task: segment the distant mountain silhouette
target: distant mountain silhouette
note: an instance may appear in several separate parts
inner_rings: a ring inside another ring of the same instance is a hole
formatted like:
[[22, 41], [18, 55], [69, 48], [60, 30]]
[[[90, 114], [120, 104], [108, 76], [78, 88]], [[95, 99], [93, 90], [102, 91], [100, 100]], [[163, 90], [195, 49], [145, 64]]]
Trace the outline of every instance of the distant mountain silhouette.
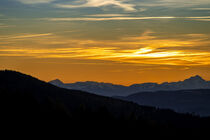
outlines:
[[50, 83], [59, 87], [65, 88], [65, 86], [63, 85], [65, 85], [61, 80], [57, 79], [56, 80], [50, 81]]
[[170, 136], [184, 135], [187, 136], [202, 136], [207, 133], [210, 127], [210, 118], [202, 118], [188, 114], [180, 114], [170, 110], [157, 109], [152, 107], [140, 106], [134, 103], [112, 98], [100, 96], [76, 90], [70, 90], [57, 87], [27, 75], [17, 72], [5, 70], [7, 71], [0, 71], [0, 98], [1, 124], [2, 132], [6, 130], [11, 134], [14, 132], [24, 133], [24, 135], [29, 132], [34, 132], [35, 136], [41, 130], [45, 133], [50, 130], [50, 135], [56, 134], [60, 131], [67, 131], [69, 137], [78, 136], [76, 137], [91, 135], [100, 134], [100, 136], [105, 136], [113, 134], [117, 134], [118, 138], [124, 137], [127, 133], [129, 137], [136, 136], [145, 137]]
[[[172, 109], [178, 112], [183, 113], [193, 113], [197, 115], [206, 116], [210, 116], [210, 89], [198, 89], [196, 90], [187, 90], [171, 91], [167, 91], [147, 92], [143, 92], [130, 95], [126, 97], [115, 97], [117, 98], [124, 99], [122, 100], [132, 101], [139, 104], [140, 105], [144, 105], [168, 109]], [[197, 76], [186, 80], [182, 83], [186, 83], [187, 86], [190, 83], [195, 86], [199, 83], [204, 83], [205, 85], [205, 81], [201, 78]]]
[[210, 81], [206, 81], [201, 77], [197, 75], [195, 76], [190, 78], [183, 81], [175, 82], [167, 83], [169, 82], [161, 83], [163, 84], [152, 83], [134, 84], [130, 86], [115, 85], [110, 83], [101, 83], [88, 81], [86, 82], [79, 82], [66, 84], [62, 82], [59, 80], [55, 80], [48, 82], [56, 86], [69, 89], [73, 89], [80, 90], [93, 93], [98, 95], [107, 96], [126, 96], [130, 95], [134, 93], [148, 91], [170, 91], [177, 90], [196, 89], [210, 89]]

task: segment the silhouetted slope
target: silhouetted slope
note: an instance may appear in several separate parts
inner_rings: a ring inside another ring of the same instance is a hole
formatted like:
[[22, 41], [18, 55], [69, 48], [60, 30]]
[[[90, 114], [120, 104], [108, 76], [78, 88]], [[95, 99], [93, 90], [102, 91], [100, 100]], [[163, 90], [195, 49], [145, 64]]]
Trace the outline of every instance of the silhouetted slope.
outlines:
[[70, 90], [59, 88], [45, 82], [39, 80], [30, 76], [22, 74], [17, 72], [11, 71], [1, 71], [0, 74], [0, 88], [2, 93], [6, 93], [11, 94], [11, 96], [16, 94], [27, 95], [33, 96], [37, 101], [41, 103], [45, 100], [50, 98], [50, 100], [61, 102], [65, 105], [68, 109], [73, 110], [78, 107], [84, 105], [88, 108], [94, 110], [100, 107], [107, 107], [110, 111], [115, 110], [114, 114], [117, 115], [125, 114], [125, 115], [130, 112], [130, 113], [135, 111], [138, 106], [135, 104], [130, 103], [99, 96], [92, 94], [76, 90]]
[[15, 128], [16, 131], [22, 128], [34, 129], [36, 126], [40, 130], [46, 131], [47, 130], [54, 130], [58, 131], [65, 128], [71, 135], [75, 132], [78, 132], [82, 134], [85, 132], [91, 133], [95, 132], [103, 132], [107, 134], [120, 132], [120, 136], [127, 134], [137, 134], [141, 136], [149, 136], [152, 134], [156, 136], [160, 135], [165, 136], [165, 135], [172, 136], [178, 134], [188, 134], [199, 135], [204, 133], [209, 126], [209, 119], [205, 117], [205, 119], [188, 115], [176, 113], [170, 110], [161, 110], [150, 107], [140, 106], [133, 103], [111, 98], [98, 96], [80, 91], [63, 89], [52, 85], [27, 75], [12, 71], [0, 71], [0, 107], [2, 120], [1, 125], [5, 129], [11, 131], [11, 128]]

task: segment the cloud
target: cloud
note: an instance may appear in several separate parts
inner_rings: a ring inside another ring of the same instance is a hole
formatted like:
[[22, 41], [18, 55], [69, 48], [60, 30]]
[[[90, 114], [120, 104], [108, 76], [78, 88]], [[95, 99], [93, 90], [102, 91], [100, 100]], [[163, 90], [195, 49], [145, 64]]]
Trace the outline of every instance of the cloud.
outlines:
[[[102, 15], [98, 14], [100, 15], [86, 15], [91, 17], [84, 17], [74, 18], [70, 17], [60, 18], [42, 18], [38, 20], [56, 21], [112, 21], [129, 20], [156, 20], [173, 19], [180, 19], [191, 20], [208, 21], [210, 20], [210, 16], [191, 17], [179, 17], [169, 16], [153, 17], [131, 17], [125, 16], [125, 17], [122, 15], [104, 14], [106, 15], [100, 14]], [[108, 17], [111, 16], [113, 17]]]
[[193, 4], [201, 4], [210, 3], [210, 1], [208, 0], [158, 0], [162, 2], [175, 3], [180, 3]]
[[165, 7], [180, 8], [189, 7], [201, 5], [205, 5], [210, 4], [210, 1], [208, 0], [151, 0], [149, 1], [142, 1], [141, 3], [137, 2], [136, 5], [140, 6], [153, 7]]
[[209, 19], [210, 17], [210, 16], [200, 16], [198, 17], [179, 17], [182, 18], [195, 19]]
[[203, 11], [209, 11], [210, 9], [210, 8], [191, 8], [192, 10]]
[[9, 28], [11, 26], [5, 25], [0, 25], [0, 28]]
[[124, 9], [126, 11], [136, 11], [135, 7], [134, 9], [135, 5], [126, 3], [124, 1], [120, 0], [86, 0], [85, 3], [79, 4], [56, 4], [57, 7], [64, 8], [78, 8], [93, 7], [97, 7], [110, 6], [110, 5], [118, 7]]
[[3, 24], [0, 23], [0, 28], [6, 28], [11, 27], [11, 26]]
[[196, 21], [210, 21], [210, 16], [204, 16], [202, 17], [185, 17], [186, 19], [190, 19]]
[[24, 4], [37, 4], [50, 3], [56, 0], [16, 0]]
[[210, 19], [195, 19], [193, 20], [200, 21], [210, 21]]
[[85, 16], [96, 17], [122, 17], [129, 16], [129, 14], [96, 14], [94, 15], [87, 15]]
[[11, 37], [11, 39], [18, 39], [29, 38], [40, 37], [54, 35], [51, 33], [46, 33], [42, 34], [29, 34], [19, 35]]
[[56, 21], [109, 21], [116, 20], [114, 21], [121, 20], [142, 20], [157, 19], [172, 19], [177, 17], [109, 17], [93, 18], [85, 18], [81, 17], [83, 18], [42, 18], [41, 20]]
[[[25, 34], [14, 35], [6, 36], [0, 36], [1, 40], [0, 38], [1, 41], [4, 40], [20, 39], [36, 38], [42, 37], [51, 36], [54, 34], [52, 33], [48, 33], [34, 34], [27, 34], [29, 33]], [[1, 28], [1, 23], [0, 26]]]
[[204, 36], [208, 37], [210, 35], [200, 34], [186, 34], [182, 36], [188, 36], [185, 40], [176, 38], [172, 39], [164, 38], [159, 38], [155, 32], [146, 31], [139, 36], [123, 38], [116, 40], [102, 41], [104, 40], [95, 40], [79, 39], [65, 38], [58, 36], [54, 35], [54, 38], [36, 37], [41, 36], [48, 36], [48, 33], [44, 34], [20, 35], [16, 35], [12, 38], [22, 38], [26, 40], [17, 40], [14, 45], [10, 44], [12, 46], [0, 46], [0, 56], [20, 56], [24, 57], [45, 58], [60, 58], [69, 59], [92, 60], [97, 60], [110, 61], [119, 63], [140, 64], [158, 65], [156, 64], [167, 65], [182, 66], [186, 65], [190, 66], [201, 65], [210, 65], [210, 52], [204, 48], [208, 46], [210, 42], [202, 37]]

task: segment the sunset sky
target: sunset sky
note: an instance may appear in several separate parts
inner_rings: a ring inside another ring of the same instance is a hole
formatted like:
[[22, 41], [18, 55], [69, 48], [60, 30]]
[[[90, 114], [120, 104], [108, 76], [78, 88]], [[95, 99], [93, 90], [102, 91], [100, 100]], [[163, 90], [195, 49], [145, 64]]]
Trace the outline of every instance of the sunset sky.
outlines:
[[8, 69], [20, 71], [37, 77], [42, 80], [48, 81], [58, 78], [63, 81], [69, 83], [77, 81], [94, 81], [128, 85], [135, 83], [152, 82], [179, 81], [194, 75], [201, 75], [205, 80], [210, 80], [210, 0], [0, 0], [0, 69]]

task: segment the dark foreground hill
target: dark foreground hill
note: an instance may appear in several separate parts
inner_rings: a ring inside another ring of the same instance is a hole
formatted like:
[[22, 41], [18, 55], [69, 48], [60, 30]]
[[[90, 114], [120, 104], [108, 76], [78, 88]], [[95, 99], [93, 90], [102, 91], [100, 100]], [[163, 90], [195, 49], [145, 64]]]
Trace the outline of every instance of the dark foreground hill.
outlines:
[[7, 130], [11, 133], [14, 131], [22, 131], [24, 134], [29, 131], [35, 132], [40, 131], [44, 132], [48, 131], [52, 132], [51, 134], [57, 133], [62, 130], [68, 132], [69, 136], [72, 136], [78, 132], [80, 137], [86, 134], [92, 135], [101, 134], [107, 135], [114, 134], [118, 134], [119, 137], [130, 134], [130, 137], [136, 135], [140, 137], [147, 136], [145, 137], [158, 136], [175, 136], [179, 135], [192, 136], [203, 136], [209, 128], [209, 118], [201, 118], [185, 114], [179, 114], [169, 110], [161, 110], [150, 107], [142, 106], [137, 105], [137, 104], [107, 97], [103, 97], [75, 90], [69, 90], [60, 88], [39, 80], [30, 76], [18, 72], [10, 71], [0, 71], [0, 94], [1, 126], [3, 130]]

